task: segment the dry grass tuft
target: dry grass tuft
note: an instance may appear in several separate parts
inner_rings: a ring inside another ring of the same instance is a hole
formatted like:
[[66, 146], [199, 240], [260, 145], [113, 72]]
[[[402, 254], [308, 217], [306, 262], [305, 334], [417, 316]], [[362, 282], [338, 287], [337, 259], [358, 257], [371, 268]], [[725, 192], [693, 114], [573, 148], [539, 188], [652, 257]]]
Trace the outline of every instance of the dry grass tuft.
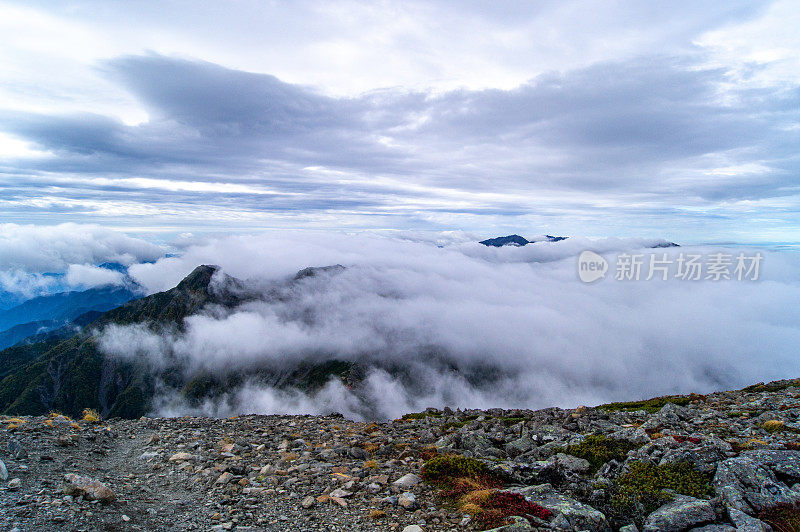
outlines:
[[101, 418], [100, 414], [94, 409], [87, 408], [82, 411], [82, 421], [89, 423], [96, 423], [100, 422]]

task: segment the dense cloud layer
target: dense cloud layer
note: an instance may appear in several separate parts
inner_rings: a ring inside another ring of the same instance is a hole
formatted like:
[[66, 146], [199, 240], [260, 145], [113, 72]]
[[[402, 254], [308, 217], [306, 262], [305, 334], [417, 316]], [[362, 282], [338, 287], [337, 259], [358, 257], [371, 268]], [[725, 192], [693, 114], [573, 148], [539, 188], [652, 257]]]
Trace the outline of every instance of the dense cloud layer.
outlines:
[[[48, 220], [67, 217], [144, 226], [209, 228], [302, 227], [469, 229], [532, 226], [563, 234], [634, 235], [660, 234], [675, 240], [699, 242], [719, 240], [797, 241], [797, 147], [800, 143], [798, 79], [787, 74], [798, 44], [786, 29], [794, 15], [789, 2], [727, 4], [723, 7], [676, 5], [668, 13], [658, 6], [601, 10], [591, 3], [569, 2], [555, 7], [500, 9], [465, 7], [462, 31], [484, 36], [483, 51], [494, 48], [506, 59], [498, 68], [515, 71], [512, 83], [487, 75], [485, 85], [449, 83], [436, 89], [423, 85], [372, 85], [370, 90], [343, 95], [260, 70], [243, 68], [199, 55], [146, 52], [115, 53], [93, 62], [93, 74], [107, 91], [134, 103], [142, 119], [124, 121], [108, 110], [22, 105], [0, 109], [0, 144], [7, 141], [11, 154], [0, 169], [0, 209], [8, 219]], [[412, 5], [407, 23], [441, 18], [444, 7]], [[381, 20], [394, 10], [388, 5], [364, 11], [352, 6], [341, 9]], [[751, 51], [736, 45], [737, 23], [752, 36]], [[545, 28], [562, 38], [551, 43], [531, 28]], [[343, 44], [337, 41], [307, 55], [323, 54]], [[585, 25], [573, 33], [568, 22], [586, 18]], [[437, 37], [426, 27], [420, 46]], [[398, 35], [392, 34], [398, 54], [406, 52]], [[585, 50], [583, 61], [562, 47]], [[569, 56], [569, 61], [550, 63], [551, 55]], [[442, 56], [430, 68], [447, 70]], [[528, 41], [532, 34], [543, 40], [537, 47]], [[622, 31], [618, 17], [636, 31]], [[354, 32], [347, 43], [363, 38], [362, 32]], [[586, 38], [597, 46], [575, 44]], [[515, 64], [524, 56], [530, 65]]]
[[[588, 286], [577, 279], [576, 258], [581, 249], [592, 248], [613, 261], [619, 250], [641, 249], [637, 241], [571, 239], [563, 242], [494, 249], [474, 244], [454, 244], [441, 249], [431, 244], [364, 235], [350, 236], [296, 234], [218, 239], [187, 249], [184, 255], [133, 268], [134, 275], [153, 290], [162, 288], [154, 280], [177, 278], [198, 263], [216, 263], [267, 297], [228, 311], [218, 309], [186, 319], [185, 332], [154, 333], [143, 327], [110, 328], [104, 334], [106, 352], [127, 357], [149, 357], [154, 367], [179, 359], [188, 373], [200, 370], [221, 373], [331, 359], [349, 360], [370, 368], [363, 382], [351, 389], [334, 380], [313, 396], [251, 384], [230, 391], [226, 401], [209, 402], [201, 409], [204, 413], [341, 411], [356, 417], [389, 417], [428, 406], [535, 407], [589, 403], [662, 394], [727, 388], [767, 379], [791, 376], [800, 372], [795, 350], [800, 337], [800, 320], [789, 311], [800, 297], [800, 259], [792, 252], [765, 252], [760, 281], [616, 281], [610, 278]], [[303, 266], [339, 263], [347, 268], [286, 285], [286, 277]], [[169, 395], [164, 398], [161, 413], [196, 411]], [[716, 249], [674, 248], [656, 253], [708, 253]]]
[[96, 266], [85, 264], [71, 264], [68, 268], [65, 277], [66, 283], [71, 287], [80, 289], [84, 289], [105, 286], [121, 286], [125, 284], [125, 276], [122, 272]]
[[163, 250], [158, 246], [144, 240], [131, 237], [123, 233], [98, 226], [66, 223], [53, 226], [45, 226], [6, 224], [0, 225], [0, 270], [20, 270], [30, 272], [59, 272], [64, 270], [71, 264], [97, 264], [105, 262], [112, 262], [127, 265], [137, 262], [155, 260], [163, 255]]
[[97, 286], [123, 284], [122, 273], [96, 267], [103, 263], [115, 263], [125, 266], [146, 261], [151, 261], [163, 256], [164, 250], [159, 246], [141, 239], [132, 237], [121, 232], [98, 226], [66, 223], [57, 225], [44, 226], [9, 224], [0, 224], [0, 306], [5, 306], [36, 296], [64, 290], [89, 288]]

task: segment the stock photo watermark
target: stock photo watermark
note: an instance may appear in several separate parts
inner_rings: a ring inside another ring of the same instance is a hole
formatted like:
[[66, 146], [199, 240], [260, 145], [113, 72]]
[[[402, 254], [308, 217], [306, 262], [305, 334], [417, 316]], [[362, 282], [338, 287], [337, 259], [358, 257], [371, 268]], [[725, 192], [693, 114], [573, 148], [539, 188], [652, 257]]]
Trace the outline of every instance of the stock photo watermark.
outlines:
[[[670, 279], [689, 281], [754, 281], [758, 280], [763, 256], [759, 251], [748, 255], [742, 252], [737, 254], [718, 252], [702, 254], [682, 252], [672, 258], [666, 253], [620, 253], [616, 258], [613, 279], [618, 281], [659, 280], [666, 281]], [[605, 278], [609, 270], [609, 262], [601, 255], [588, 249], [578, 256], [578, 274], [581, 281], [591, 283]]]

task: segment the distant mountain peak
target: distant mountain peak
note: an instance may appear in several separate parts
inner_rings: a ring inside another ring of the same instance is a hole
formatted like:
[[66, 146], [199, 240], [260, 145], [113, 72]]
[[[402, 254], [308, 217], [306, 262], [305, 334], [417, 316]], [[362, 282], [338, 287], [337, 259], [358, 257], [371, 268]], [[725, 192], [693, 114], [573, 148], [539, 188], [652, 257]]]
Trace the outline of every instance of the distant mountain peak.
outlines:
[[513, 234], [513, 235], [491, 238], [478, 242], [486, 246], [497, 247], [508, 246], [506, 245], [523, 246], [531, 243], [525, 238], [519, 235]]
[[201, 265], [197, 267], [178, 284], [176, 288], [180, 290], [205, 290], [209, 288], [213, 275], [220, 270], [220, 267], [215, 265]]
[[341, 271], [345, 270], [345, 267], [339, 264], [334, 264], [336, 265], [331, 265], [319, 267], [308, 267], [298, 271], [293, 278], [294, 280], [298, 280], [309, 277], [314, 277], [320, 274], [327, 273], [337, 273]]
[[516, 234], [505, 236], [492, 238], [478, 242], [483, 245], [492, 247], [515, 246], [522, 246], [539, 242], [557, 242], [568, 239], [568, 237], [545, 235], [542, 237], [535, 237], [532, 239], [528, 239]]

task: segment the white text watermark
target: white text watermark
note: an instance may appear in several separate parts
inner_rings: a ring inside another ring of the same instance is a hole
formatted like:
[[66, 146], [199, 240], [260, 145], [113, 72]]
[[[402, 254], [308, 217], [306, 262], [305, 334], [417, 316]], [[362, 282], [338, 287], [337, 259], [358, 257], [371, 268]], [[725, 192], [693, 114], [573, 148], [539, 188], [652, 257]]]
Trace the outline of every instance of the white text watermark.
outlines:
[[[613, 278], [620, 281], [657, 280], [665, 281], [671, 279], [690, 281], [725, 281], [729, 280], [744, 281], [758, 281], [763, 255], [759, 252], [749, 254], [716, 252], [703, 254], [699, 253], [681, 253], [671, 256], [667, 253], [650, 252], [652, 253], [621, 253], [617, 255]], [[581, 281], [589, 283], [605, 278], [609, 268], [609, 263], [603, 256], [587, 249], [581, 253], [578, 259], [578, 273]]]

